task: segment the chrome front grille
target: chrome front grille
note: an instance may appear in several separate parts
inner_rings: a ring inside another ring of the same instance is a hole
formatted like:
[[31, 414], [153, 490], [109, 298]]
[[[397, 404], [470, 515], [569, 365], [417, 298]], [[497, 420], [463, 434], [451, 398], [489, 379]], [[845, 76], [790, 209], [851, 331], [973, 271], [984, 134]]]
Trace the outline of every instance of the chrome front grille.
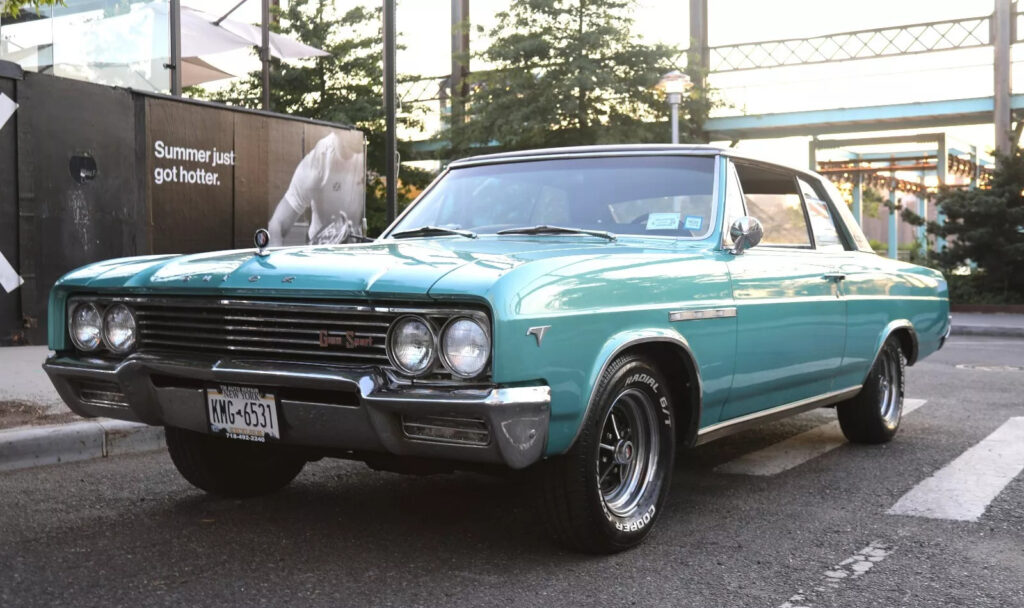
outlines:
[[133, 298], [128, 300], [137, 313], [140, 351], [231, 354], [326, 362], [378, 365], [389, 365], [384, 342], [389, 325], [402, 311], [394, 308], [318, 302], [278, 302], [265, 300], [184, 298]]

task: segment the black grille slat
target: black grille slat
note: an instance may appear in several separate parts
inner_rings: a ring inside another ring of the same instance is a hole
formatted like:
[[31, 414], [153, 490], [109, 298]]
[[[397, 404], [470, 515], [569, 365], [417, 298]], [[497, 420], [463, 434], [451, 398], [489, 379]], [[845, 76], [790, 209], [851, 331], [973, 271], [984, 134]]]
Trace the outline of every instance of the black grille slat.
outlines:
[[[167, 331], [171, 331], [177, 334], [182, 328], [208, 330], [224, 332], [265, 332], [302, 335], [317, 337], [320, 331], [316, 328], [272, 327], [241, 326], [237, 325], [220, 325], [213, 321], [209, 323], [202, 323], [171, 321], [158, 321], [140, 320], [139, 324], [149, 329], [150, 333], [163, 333]], [[358, 337], [369, 337], [383, 339], [387, 336], [385, 332], [375, 333], [355, 330], [354, 335]]]
[[[250, 352], [284, 354], [309, 354], [309, 350], [285, 349], [278, 348], [232, 345], [206, 345], [162, 339], [148, 340], [147, 344], [175, 347], [180, 347], [181, 350], [196, 351], [194, 350], [211, 351]], [[328, 351], [317, 354], [323, 359], [329, 358], [334, 362], [341, 359], [347, 359], [358, 358], [362, 364], [370, 360], [375, 360], [383, 362], [387, 360], [385, 355], [376, 355], [363, 353]]]
[[198, 315], [190, 313], [167, 311], [140, 310], [138, 314], [141, 320], [157, 317], [166, 317], [176, 319], [185, 319], [215, 321], [232, 321], [271, 322], [303, 324], [317, 324], [355, 326], [367, 326], [388, 328], [389, 321], [380, 321], [376, 322], [343, 320], [316, 318], [277, 317], [244, 315], [236, 313], [219, 315], [207, 313]]

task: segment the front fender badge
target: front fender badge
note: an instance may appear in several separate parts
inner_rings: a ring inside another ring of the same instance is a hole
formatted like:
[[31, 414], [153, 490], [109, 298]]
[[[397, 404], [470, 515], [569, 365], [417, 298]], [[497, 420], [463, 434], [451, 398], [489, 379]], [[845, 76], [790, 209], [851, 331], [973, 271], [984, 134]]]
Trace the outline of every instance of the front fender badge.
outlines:
[[542, 344], [543, 339], [546, 332], [550, 327], [550, 324], [545, 326], [538, 326], [529, 328], [526, 333], [527, 336], [533, 335], [536, 339], [537, 346], [540, 347]]

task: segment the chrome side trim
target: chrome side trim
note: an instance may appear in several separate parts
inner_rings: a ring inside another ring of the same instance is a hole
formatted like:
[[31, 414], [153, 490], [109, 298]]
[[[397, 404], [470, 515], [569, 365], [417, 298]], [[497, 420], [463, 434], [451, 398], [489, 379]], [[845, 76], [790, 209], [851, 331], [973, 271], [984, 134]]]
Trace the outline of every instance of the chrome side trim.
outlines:
[[669, 311], [669, 322], [709, 319], [716, 318], [728, 318], [737, 316], [737, 307], [724, 307], [722, 308], [714, 308], [698, 309], [678, 311]]
[[769, 409], [726, 420], [700, 429], [698, 433], [697, 445], [768, 422], [800, 413], [809, 410], [833, 404], [851, 398], [861, 390], [862, 386], [853, 386], [844, 389], [774, 407]]
[[658, 334], [654, 336], [644, 336], [632, 339], [618, 346], [605, 360], [591, 388], [590, 395], [579, 426], [569, 445], [570, 449], [574, 445], [582, 432], [583, 426], [595, 401], [599, 381], [611, 363], [620, 353], [629, 348], [643, 343], [665, 342], [682, 348], [693, 363], [694, 379], [696, 386], [697, 394], [696, 413], [695, 420], [699, 423], [702, 406], [703, 388], [700, 370], [693, 352], [688, 343], [682, 336], [676, 337]]

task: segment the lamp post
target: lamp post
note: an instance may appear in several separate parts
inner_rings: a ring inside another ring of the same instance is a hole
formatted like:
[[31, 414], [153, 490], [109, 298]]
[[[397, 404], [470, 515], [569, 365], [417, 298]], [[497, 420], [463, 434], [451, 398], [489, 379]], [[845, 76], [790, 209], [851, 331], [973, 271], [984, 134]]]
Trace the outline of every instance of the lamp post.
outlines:
[[656, 86], [656, 88], [664, 92], [671, 111], [671, 140], [673, 144], [679, 143], [678, 113], [678, 108], [686, 91], [693, 86], [691, 79], [685, 74], [677, 70], [672, 70], [663, 76]]

